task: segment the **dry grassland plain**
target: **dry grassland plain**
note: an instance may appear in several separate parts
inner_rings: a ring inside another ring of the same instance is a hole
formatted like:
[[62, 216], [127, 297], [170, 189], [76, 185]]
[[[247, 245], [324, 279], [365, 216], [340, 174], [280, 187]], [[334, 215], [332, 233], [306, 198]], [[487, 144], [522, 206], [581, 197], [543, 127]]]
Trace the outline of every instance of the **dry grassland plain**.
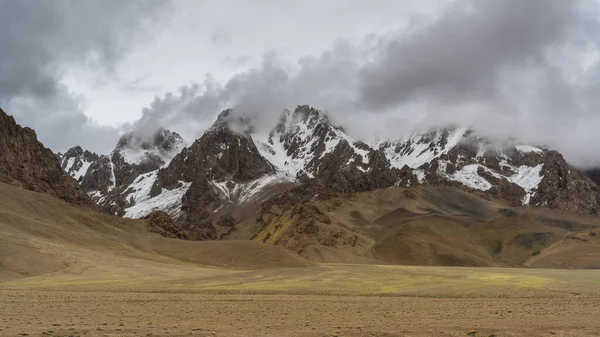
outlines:
[[148, 233], [140, 221], [120, 220], [82, 210], [46, 196], [7, 186], [0, 187], [0, 336], [486, 336], [600, 336], [600, 271], [553, 269], [429, 267], [351, 264], [318, 264], [301, 259], [277, 247], [250, 241], [194, 242], [160, 238]]

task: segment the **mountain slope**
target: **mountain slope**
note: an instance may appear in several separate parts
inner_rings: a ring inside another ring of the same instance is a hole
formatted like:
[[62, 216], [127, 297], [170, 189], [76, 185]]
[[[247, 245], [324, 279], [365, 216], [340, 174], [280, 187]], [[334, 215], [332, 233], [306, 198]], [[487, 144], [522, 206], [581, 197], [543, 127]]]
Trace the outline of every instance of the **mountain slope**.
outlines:
[[95, 209], [98, 208], [73, 178], [63, 172], [57, 158], [50, 149], [46, 148], [37, 139], [35, 131], [29, 128], [24, 128], [17, 124], [14, 118], [0, 109], [0, 181], [19, 186], [29, 190], [48, 194], [71, 203]]
[[[427, 185], [456, 187], [487, 200], [506, 200], [509, 205], [547, 207], [596, 215], [600, 214], [600, 193], [597, 185], [568, 164], [558, 152], [511, 140], [500, 142], [478, 136], [472, 129], [461, 127], [445, 127], [388, 140], [364, 143], [346, 134], [342, 128], [331, 123], [326, 114], [308, 106], [299, 106], [293, 111], [284, 111], [271, 131], [266, 133], [255, 132], [260, 129], [231, 109], [223, 111], [209, 129], [189, 147], [182, 148], [183, 141], [175, 134], [161, 129], [150, 139], [131, 134], [124, 136], [110, 156], [100, 156], [90, 164], [86, 158], [72, 160], [70, 156], [63, 156], [63, 167], [81, 180], [82, 185], [109, 213], [134, 218], [141, 218], [157, 210], [165, 211], [183, 224], [190, 239], [207, 239], [253, 236], [287, 211], [302, 203], [333, 198], [347, 198], [354, 193], [388, 188]], [[82, 176], [81, 169], [89, 164], [87, 172]]]
[[219, 117], [213, 126], [189, 147], [183, 150], [166, 166], [158, 171], [155, 176], [148, 177], [146, 188], [151, 187], [133, 208], [127, 211], [127, 215], [138, 214], [147, 214], [157, 207], [170, 213], [186, 223], [186, 227], [199, 229], [196, 238], [213, 237], [217, 234], [211, 219], [214, 213], [228, 204], [240, 204], [248, 201], [270, 185], [279, 182], [286, 182], [285, 178], [278, 175], [275, 169], [258, 151], [249, 133], [230, 130], [229, 111], [225, 110]]
[[[253, 240], [280, 246], [312, 261], [344, 263], [383, 263], [412, 265], [481, 266], [492, 267], [525, 266], [569, 268], [600, 268], [600, 243], [596, 238], [600, 225], [600, 218], [572, 212], [551, 210], [543, 208], [511, 207], [501, 200], [488, 201], [456, 187], [432, 186], [383, 189], [355, 194], [351, 197], [341, 197], [303, 202], [283, 210], [266, 222]], [[551, 257], [555, 257], [561, 253], [567, 254], [555, 263]]]
[[[444, 129], [402, 140], [396, 147], [387, 142], [372, 146], [355, 141], [316, 110], [301, 105], [294, 113], [288, 112], [263, 145], [249, 122], [226, 109], [212, 127], [190, 146], [179, 150], [182, 143], [176, 134], [161, 129], [148, 139], [127, 134], [110, 156], [97, 156], [78, 148], [57, 157], [37, 141], [32, 130], [20, 128], [11, 118], [4, 117], [1, 134], [3, 179], [14, 184], [86, 205], [93, 205], [74, 180], [60, 170], [61, 166], [80, 178], [81, 184], [113, 213], [133, 217], [145, 217], [153, 231], [168, 236], [194, 240], [217, 239], [250, 239], [280, 247], [311, 260], [328, 262], [424, 264], [428, 265], [574, 267], [595, 268], [599, 267], [597, 232], [600, 227], [599, 218], [581, 214], [598, 214], [598, 186], [564, 161], [558, 152], [522, 144], [489, 142], [468, 130]], [[25, 218], [18, 211], [37, 210], [41, 205], [25, 202], [20, 206], [5, 206], [18, 201], [11, 200], [4, 205], [1, 222], [14, 221], [29, 226], [43, 225], [45, 218], [57, 217], [66, 222], [64, 210], [45, 208], [33, 217]], [[160, 246], [178, 256], [186, 253], [163, 242], [137, 242], [133, 245], [156, 249]], [[23, 242], [11, 242], [11, 254], [19, 250]], [[136, 230], [147, 231], [141, 222], [131, 222]], [[95, 217], [84, 217], [84, 223], [93, 227]], [[49, 271], [62, 266], [48, 260]], [[12, 186], [0, 185], [10, 196]], [[298, 165], [287, 171], [287, 165], [294, 161]], [[72, 191], [80, 200], [62, 193]], [[278, 162], [268, 155], [285, 159]], [[122, 239], [119, 228], [114, 235]], [[280, 149], [269, 152], [277, 143]], [[151, 213], [162, 209], [167, 213]], [[87, 173], [80, 173], [87, 164]], [[36, 253], [35, 259], [45, 259]]]
[[311, 264], [279, 248], [247, 241], [211, 242], [193, 242], [164, 238], [148, 232], [144, 221], [119, 218], [73, 205], [44, 194], [36, 193], [0, 182], [0, 280], [24, 278], [42, 275], [53, 276], [60, 275], [76, 280], [83, 276], [98, 280], [108, 280], [125, 275], [131, 277], [164, 275], [170, 277], [180, 268], [184, 270], [193, 267], [200, 271], [209, 272], [216, 269], [205, 266], [214, 266], [247, 269], [304, 266]]

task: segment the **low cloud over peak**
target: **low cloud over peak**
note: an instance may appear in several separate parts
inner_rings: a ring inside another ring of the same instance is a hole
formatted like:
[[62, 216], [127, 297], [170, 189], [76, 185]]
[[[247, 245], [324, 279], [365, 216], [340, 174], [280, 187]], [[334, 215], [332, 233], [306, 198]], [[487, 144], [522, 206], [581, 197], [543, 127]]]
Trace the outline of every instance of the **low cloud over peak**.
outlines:
[[[308, 104], [327, 111], [333, 120], [358, 138], [383, 137], [398, 137], [413, 130], [425, 130], [435, 125], [458, 124], [474, 127], [481, 134], [496, 138], [514, 137], [529, 142], [544, 144], [560, 150], [572, 163], [583, 166], [600, 165], [600, 156], [596, 155], [595, 145], [600, 139], [594, 125], [599, 125], [598, 64], [598, 5], [596, 1], [530, 0], [492, 0], [480, 1], [459, 0], [447, 2], [435, 15], [424, 18], [409, 18], [408, 23], [386, 33], [380, 32], [352, 40], [341, 38], [326, 51], [294, 60], [286, 59], [277, 49], [267, 52], [259, 64], [219, 82], [209, 75], [192, 84], [184, 85], [176, 92], [160, 94], [143, 110], [140, 118], [123, 128], [151, 132], [162, 126], [180, 132], [187, 139], [198, 137], [214, 120], [219, 112], [232, 107], [237, 113], [256, 121], [257, 126], [268, 129], [274, 125], [283, 109]], [[225, 56], [231, 56], [240, 35], [232, 27], [225, 35], [213, 30], [205, 32], [210, 43], [215, 45], [215, 37], [228, 36], [227, 43], [218, 43]], [[48, 94], [42, 81], [30, 81], [27, 88], [37, 96]], [[246, 52], [239, 52], [248, 60], [245, 64], [252, 64]]]

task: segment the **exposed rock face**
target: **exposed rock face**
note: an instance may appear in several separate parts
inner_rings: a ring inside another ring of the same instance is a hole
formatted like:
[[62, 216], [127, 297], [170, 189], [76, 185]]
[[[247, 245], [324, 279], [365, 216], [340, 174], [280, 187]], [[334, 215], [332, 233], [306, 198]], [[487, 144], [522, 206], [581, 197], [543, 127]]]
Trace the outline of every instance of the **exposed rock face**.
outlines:
[[313, 200], [323, 200], [333, 198], [342, 194], [330, 186], [326, 183], [319, 179], [309, 179], [301, 185], [263, 202], [257, 215], [256, 222], [262, 225], [263, 228], [267, 226], [274, 219], [282, 215], [285, 210], [296, 205], [304, 203]]
[[[347, 193], [373, 190], [373, 189], [389, 187], [399, 182], [407, 173], [400, 170], [396, 168], [392, 168], [382, 152], [371, 150], [367, 156], [368, 164], [364, 165], [366, 169], [359, 166], [347, 165], [348, 159], [352, 152], [351, 148], [347, 142], [341, 142], [332, 152], [324, 156], [320, 163], [320, 169], [315, 177], [321, 180], [336, 190]], [[408, 167], [403, 170], [411, 171]], [[408, 173], [412, 177], [412, 172]]]
[[205, 180], [223, 182], [230, 181], [236, 183], [245, 182], [257, 179], [266, 174], [271, 174], [275, 172], [274, 168], [258, 151], [250, 135], [238, 133], [229, 129], [225, 123], [206, 132], [203, 136], [175, 157], [167, 167], [159, 172], [159, 178], [157, 183], [163, 187], [172, 187], [178, 180], [193, 181], [199, 178]]
[[62, 170], [69, 174], [79, 182], [81, 182], [91, 164], [99, 160], [100, 156], [98, 154], [91, 152], [87, 150], [83, 150], [79, 145], [70, 149], [66, 152], [64, 154], [60, 153], [57, 154], [57, 157], [60, 163]]
[[[497, 199], [504, 199], [508, 201], [512, 206], [516, 206], [521, 205], [526, 193], [524, 189], [520, 186], [512, 182], [508, 181], [504, 179], [497, 179], [497, 182], [492, 186], [488, 192], [491, 196]], [[485, 179], [489, 179], [487, 178], [484, 176]]]
[[532, 198], [531, 204], [534, 204], [559, 209], [591, 214], [600, 215], [600, 192], [598, 186], [590, 179], [574, 168], [567, 164], [562, 155], [555, 151], [550, 151], [545, 154], [542, 173], [544, 177], [541, 181], [538, 187], [538, 191]]
[[229, 110], [225, 110], [219, 117], [213, 126], [199, 139], [188, 148], [183, 149], [167, 166], [159, 171], [151, 192], [152, 196], [158, 196], [164, 189], [169, 190], [176, 188], [186, 181], [192, 184], [183, 197], [181, 210], [185, 212], [185, 222], [203, 225], [214, 211], [226, 201], [223, 197], [227, 196], [244, 184], [275, 173], [275, 168], [265, 158], [261, 156], [249, 134], [243, 131], [232, 130], [228, 121], [230, 117]]
[[97, 209], [97, 207], [73, 178], [63, 172], [56, 156], [50, 149], [46, 148], [38, 141], [35, 133], [32, 129], [18, 125], [13, 117], [8, 115], [0, 109], [0, 181], [20, 186], [33, 191], [46, 193], [71, 203]]
[[97, 192], [101, 195], [107, 194], [109, 189], [114, 185], [112, 164], [109, 157], [102, 155], [95, 161], [90, 164], [85, 174], [81, 179], [80, 183], [86, 192]]
[[121, 216], [125, 214], [125, 209], [134, 205], [131, 195], [136, 190], [130, 186], [137, 180], [141, 180], [141, 176], [157, 170], [171, 160], [183, 147], [185, 143], [177, 133], [161, 128], [149, 135], [143, 135], [136, 133], [129, 133], [121, 137], [111, 155], [100, 155], [84, 150], [78, 146], [71, 148], [64, 154], [57, 155], [61, 163], [62, 169], [78, 180], [86, 192], [105, 210], [111, 214]]
[[358, 236], [351, 232], [338, 228], [327, 226], [332, 224], [332, 220], [315, 206], [309, 203], [302, 203], [296, 205], [285, 211], [271, 222], [269, 226], [262, 231], [258, 236], [253, 239], [282, 247], [299, 255], [303, 256], [308, 247], [316, 244], [328, 247], [341, 246], [355, 246], [358, 240]]

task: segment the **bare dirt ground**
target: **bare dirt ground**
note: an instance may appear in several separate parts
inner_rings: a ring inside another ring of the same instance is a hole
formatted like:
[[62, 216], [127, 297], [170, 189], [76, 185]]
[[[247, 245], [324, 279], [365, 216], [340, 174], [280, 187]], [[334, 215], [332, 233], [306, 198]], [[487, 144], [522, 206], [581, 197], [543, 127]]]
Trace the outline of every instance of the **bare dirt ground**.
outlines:
[[597, 315], [599, 309], [597, 300], [585, 299], [463, 299], [305, 295], [235, 295], [190, 293], [70, 292], [3, 292], [0, 324], [3, 335], [56, 336], [295, 336], [531, 336], [597, 336], [599, 329]]
[[131, 278], [126, 277], [127, 262], [119, 261], [123, 265], [106, 274], [103, 267], [89, 267], [81, 271], [68, 270], [47, 276], [26, 278], [0, 283], [0, 335], [9, 336], [313, 336], [600, 336], [600, 273], [593, 271], [427, 267], [344, 265], [329, 265], [246, 271], [190, 266], [162, 266], [145, 263], [145, 276], [140, 269], [132, 265]]
[[194, 242], [166, 239], [150, 235], [141, 222], [113, 218], [85, 211], [52, 198], [0, 184], [0, 336], [449, 336], [600, 336], [600, 270], [431, 267], [352, 264], [317, 264], [303, 260], [277, 247], [250, 241]]

